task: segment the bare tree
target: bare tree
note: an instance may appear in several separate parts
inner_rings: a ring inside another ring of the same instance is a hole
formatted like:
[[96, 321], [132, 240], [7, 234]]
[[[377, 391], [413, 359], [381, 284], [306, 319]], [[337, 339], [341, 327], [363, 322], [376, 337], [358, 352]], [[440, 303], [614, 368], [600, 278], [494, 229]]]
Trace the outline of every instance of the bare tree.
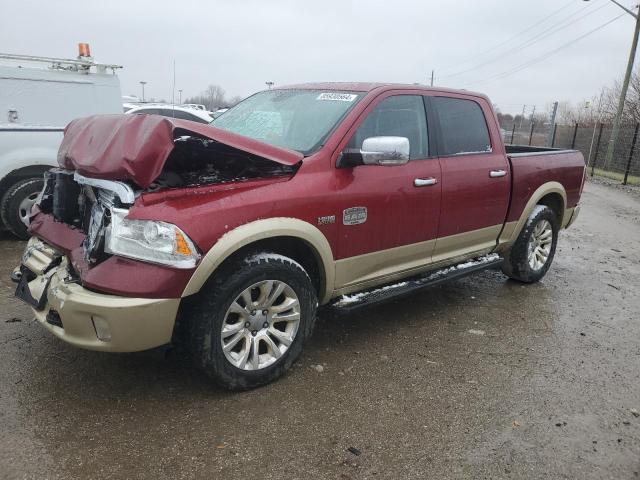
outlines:
[[[640, 73], [634, 72], [631, 78], [628, 91], [622, 118], [623, 123], [631, 124], [640, 122]], [[612, 122], [616, 113], [618, 101], [620, 95], [621, 87], [620, 82], [616, 81], [613, 86], [604, 90], [603, 95], [603, 117], [606, 122]]]
[[237, 104], [244, 99], [242, 96], [239, 96], [237, 95], [230, 98], [227, 103], [229, 107], [235, 106]]
[[207, 109], [212, 111], [221, 108], [229, 106], [229, 102], [225, 99], [225, 92], [223, 88], [217, 85], [211, 84], [202, 92], [198, 95], [186, 99], [184, 103], [203, 104]]

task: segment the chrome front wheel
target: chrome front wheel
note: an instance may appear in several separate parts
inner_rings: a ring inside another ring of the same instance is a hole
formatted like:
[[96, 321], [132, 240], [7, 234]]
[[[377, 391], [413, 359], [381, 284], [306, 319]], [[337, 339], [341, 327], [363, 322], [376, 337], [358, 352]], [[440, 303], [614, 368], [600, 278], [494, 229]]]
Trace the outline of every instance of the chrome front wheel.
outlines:
[[280, 280], [264, 280], [249, 286], [238, 295], [228, 308], [222, 323], [221, 336], [222, 349], [226, 359], [235, 367], [244, 370], [259, 370], [270, 366], [285, 354], [295, 339], [300, 325], [301, 309], [299, 298], [291, 286]]

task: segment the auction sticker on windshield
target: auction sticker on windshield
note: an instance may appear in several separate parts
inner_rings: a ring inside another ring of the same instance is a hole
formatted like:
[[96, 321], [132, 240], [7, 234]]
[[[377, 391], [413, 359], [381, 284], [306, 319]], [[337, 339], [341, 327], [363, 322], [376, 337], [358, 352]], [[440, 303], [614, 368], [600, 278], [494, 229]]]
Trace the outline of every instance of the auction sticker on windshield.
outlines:
[[357, 98], [357, 94], [351, 94], [331, 92], [326, 92], [320, 94], [317, 98], [317, 100], [323, 100], [340, 101], [351, 102]]

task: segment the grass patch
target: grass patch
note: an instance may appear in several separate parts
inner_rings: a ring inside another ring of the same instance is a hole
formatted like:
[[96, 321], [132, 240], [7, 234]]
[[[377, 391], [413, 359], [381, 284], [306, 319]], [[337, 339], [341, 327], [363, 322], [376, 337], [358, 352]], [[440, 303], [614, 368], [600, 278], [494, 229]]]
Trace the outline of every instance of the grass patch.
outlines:
[[[608, 171], [597, 168], [595, 168], [594, 175], [618, 181], [618, 182], [622, 183], [625, 174], [621, 173]], [[629, 175], [627, 180], [627, 184], [632, 185], [640, 185], [640, 177], [633, 175]], [[589, 166], [588, 172], [591, 176], [591, 168]]]

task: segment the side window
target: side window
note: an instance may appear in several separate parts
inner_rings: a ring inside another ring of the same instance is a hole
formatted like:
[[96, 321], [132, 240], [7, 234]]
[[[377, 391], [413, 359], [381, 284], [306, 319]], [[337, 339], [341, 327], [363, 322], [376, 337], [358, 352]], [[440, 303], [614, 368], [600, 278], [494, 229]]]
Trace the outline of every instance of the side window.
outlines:
[[194, 121], [199, 121], [200, 119], [194, 115], [190, 114], [192, 113], [185, 112], [181, 110], [172, 110], [172, 113], [175, 118]]
[[166, 117], [175, 118], [179, 118], [176, 111], [172, 109], [159, 109], [159, 114]]
[[347, 148], [361, 149], [363, 141], [367, 138], [378, 136], [398, 136], [408, 138], [410, 143], [410, 159], [426, 158], [428, 154], [428, 144], [426, 114], [423, 100], [421, 96], [413, 95], [399, 95], [389, 97], [381, 101], [367, 117], [354, 134], [349, 143]]
[[200, 123], [208, 124], [209, 122], [195, 115], [185, 112], [180, 112], [183, 113], [184, 117], [178, 116], [178, 118], [183, 118], [187, 120], [189, 120]]
[[491, 143], [485, 117], [479, 104], [471, 100], [443, 97], [432, 97], [432, 102], [435, 108], [440, 127], [440, 137], [442, 143], [439, 154], [443, 156], [466, 153], [491, 152]]
[[147, 108], [149, 109], [143, 109], [137, 110], [134, 112], [132, 113], [147, 114], [159, 114], [159, 110], [157, 109]]

